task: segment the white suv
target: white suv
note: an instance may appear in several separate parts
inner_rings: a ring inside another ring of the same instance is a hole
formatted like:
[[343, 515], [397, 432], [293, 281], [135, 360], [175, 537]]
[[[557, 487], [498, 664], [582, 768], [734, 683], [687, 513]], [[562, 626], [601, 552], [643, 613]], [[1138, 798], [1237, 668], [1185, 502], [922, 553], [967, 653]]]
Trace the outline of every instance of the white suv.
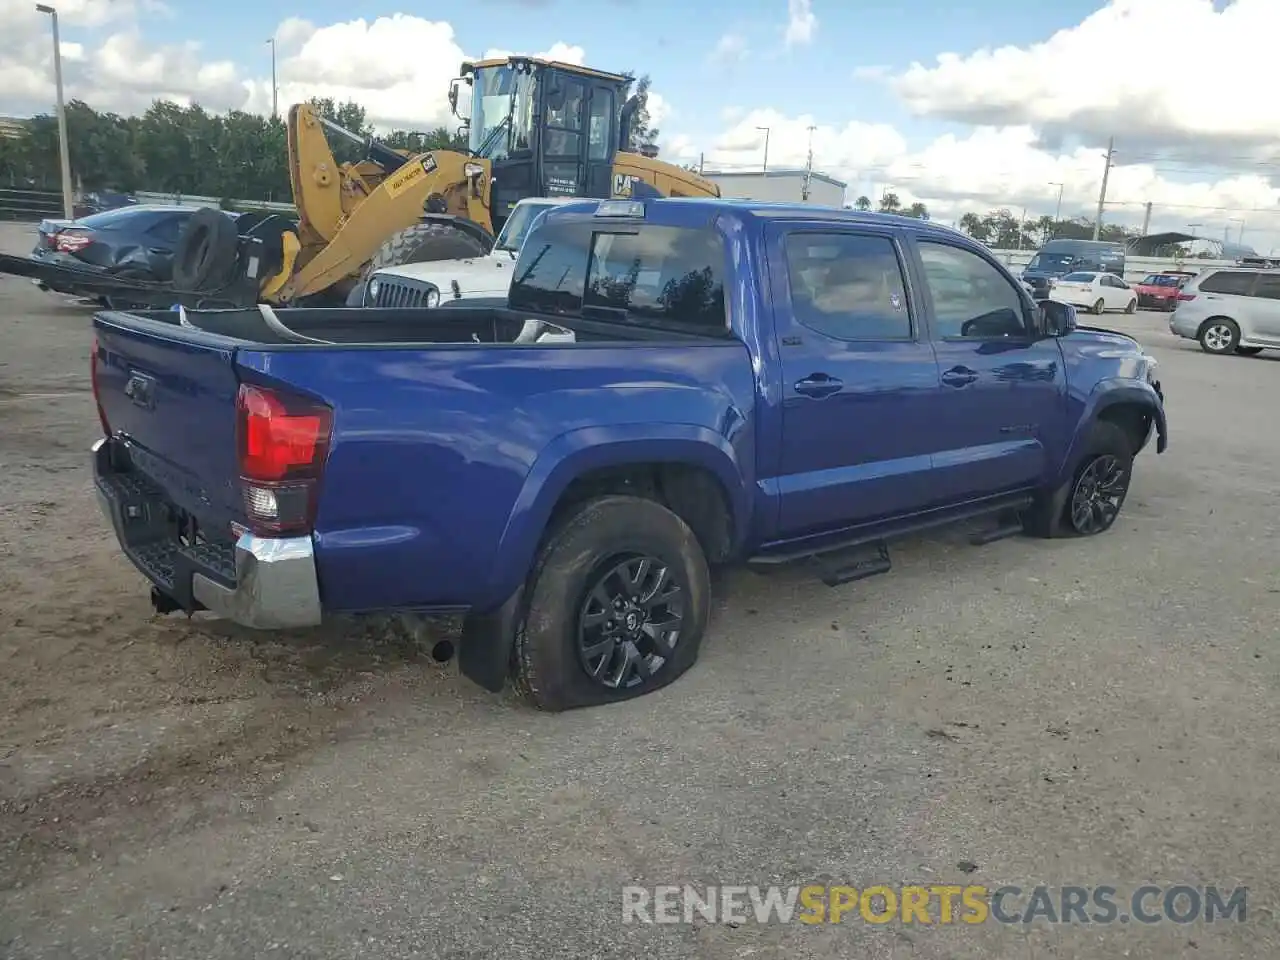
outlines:
[[1176, 335], [1199, 342], [1204, 351], [1215, 354], [1255, 355], [1265, 349], [1280, 349], [1280, 269], [1216, 268], [1208, 270], [1187, 282], [1179, 293], [1176, 307], [1170, 318], [1170, 330]]

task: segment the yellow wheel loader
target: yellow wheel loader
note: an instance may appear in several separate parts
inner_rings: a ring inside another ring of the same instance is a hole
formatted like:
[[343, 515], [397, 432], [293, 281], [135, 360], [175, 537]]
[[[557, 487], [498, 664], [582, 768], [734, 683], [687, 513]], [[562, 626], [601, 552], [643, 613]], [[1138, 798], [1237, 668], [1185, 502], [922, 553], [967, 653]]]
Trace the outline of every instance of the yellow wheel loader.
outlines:
[[[256, 288], [257, 299], [275, 303], [342, 299], [371, 269], [398, 264], [470, 257], [488, 253], [508, 214], [522, 198], [546, 196], [624, 198], [720, 196], [719, 186], [684, 168], [655, 159], [656, 151], [629, 152], [630, 128], [637, 104], [635, 98], [623, 103], [632, 77], [526, 56], [464, 63], [448, 95], [455, 116], [460, 94], [467, 95], [467, 151], [436, 150], [412, 155], [361, 137], [324, 119], [308, 104], [293, 105], [288, 114], [289, 170], [298, 220], [250, 214], [234, 219], [217, 210], [197, 211], [175, 250], [174, 287], [214, 302], [235, 302]], [[331, 134], [358, 142], [366, 154], [358, 163], [337, 164], [327, 136]]]

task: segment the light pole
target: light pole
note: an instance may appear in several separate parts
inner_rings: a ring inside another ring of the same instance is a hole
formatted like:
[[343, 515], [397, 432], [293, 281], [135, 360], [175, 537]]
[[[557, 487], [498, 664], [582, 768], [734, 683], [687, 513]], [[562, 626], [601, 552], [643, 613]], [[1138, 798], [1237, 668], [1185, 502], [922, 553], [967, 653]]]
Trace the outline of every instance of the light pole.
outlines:
[[1239, 245], [1243, 245], [1243, 233], [1245, 224], [1245, 220], [1241, 218], [1228, 218], [1228, 222], [1234, 222], [1239, 224], [1238, 240], [1237, 241]]
[[767, 172], [768, 152], [770, 132], [772, 128], [765, 126], [758, 126], [754, 129], [764, 132], [764, 151], [762, 167], [762, 172]]
[[277, 76], [276, 53], [276, 43], [275, 38], [270, 38], [267, 42], [271, 48], [272, 98], [272, 117], [278, 120], [278, 91]]
[[1057, 205], [1055, 210], [1053, 230], [1053, 235], [1056, 236], [1056, 232], [1061, 218], [1061, 210], [1064, 187], [1064, 183], [1058, 182], [1050, 182], [1049, 185], [1058, 187]]
[[36, 11], [51, 16], [56, 92], [56, 104], [59, 141], [63, 211], [65, 219], [73, 219], [74, 211], [66, 118], [64, 98], [57, 11], [54, 7], [44, 4], [36, 4]]

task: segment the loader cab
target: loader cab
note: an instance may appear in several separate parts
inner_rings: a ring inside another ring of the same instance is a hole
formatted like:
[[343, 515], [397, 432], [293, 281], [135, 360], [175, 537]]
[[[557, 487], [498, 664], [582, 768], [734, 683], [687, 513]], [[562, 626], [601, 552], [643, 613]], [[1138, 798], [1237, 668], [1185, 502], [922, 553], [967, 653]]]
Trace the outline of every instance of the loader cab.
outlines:
[[[463, 64], [461, 88], [470, 98], [468, 146], [471, 153], [492, 161], [491, 213], [496, 231], [519, 200], [536, 196], [609, 198], [613, 189], [612, 168], [620, 136], [619, 124], [622, 102], [631, 77], [522, 57]], [[451, 91], [451, 100], [456, 105], [457, 95]]]

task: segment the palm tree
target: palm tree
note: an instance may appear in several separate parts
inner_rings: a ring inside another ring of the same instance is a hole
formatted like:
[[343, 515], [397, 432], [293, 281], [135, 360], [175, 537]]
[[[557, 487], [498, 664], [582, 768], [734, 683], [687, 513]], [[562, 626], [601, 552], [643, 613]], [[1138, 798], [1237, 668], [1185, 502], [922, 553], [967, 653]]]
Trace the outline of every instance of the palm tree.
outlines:
[[923, 220], [929, 220], [929, 213], [926, 205], [921, 202], [917, 201], [911, 204], [909, 208], [905, 211], [905, 216]]
[[869, 211], [871, 208], [871, 201], [867, 196], [861, 195], [856, 200], [854, 204], [854, 209], [861, 211]]
[[897, 194], [892, 192], [887, 192], [881, 196], [879, 208], [880, 212], [891, 213], [896, 213], [900, 211], [901, 207], [901, 203]]
[[983, 239], [980, 235], [988, 232], [981, 217], [974, 213], [970, 212], [964, 214], [960, 219], [958, 224], [961, 230], [970, 236], [976, 239]]

